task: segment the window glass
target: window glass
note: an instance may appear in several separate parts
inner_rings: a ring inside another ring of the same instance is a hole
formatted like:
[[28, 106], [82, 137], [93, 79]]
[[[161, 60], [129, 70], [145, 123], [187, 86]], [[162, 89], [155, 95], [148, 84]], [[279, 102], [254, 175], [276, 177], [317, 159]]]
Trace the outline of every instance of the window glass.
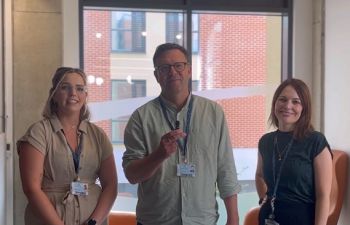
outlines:
[[[182, 45], [183, 45], [184, 41], [183, 14], [181, 13], [166, 13], [166, 42], [175, 43]], [[198, 14], [192, 14], [192, 54], [197, 54], [198, 52], [199, 38], [198, 29], [199, 27]]]
[[[127, 80], [112, 80], [112, 100], [118, 100], [132, 98], [141, 97], [145, 97], [146, 95], [146, 81], [142, 80], [131, 80], [125, 79]], [[123, 116], [125, 117], [121, 117], [118, 119], [112, 119], [112, 131], [111, 138], [113, 143], [123, 143], [123, 140], [124, 130], [126, 126], [128, 118], [130, 117], [127, 116]]]
[[199, 15], [197, 14], [192, 14], [192, 52], [193, 54], [197, 54], [199, 50], [199, 18], [198, 20]]
[[115, 11], [111, 13], [112, 22], [111, 23], [111, 41], [112, 51], [127, 52], [145, 52], [145, 16], [144, 12]]
[[[194, 94], [206, 97], [217, 102], [223, 107], [228, 123], [239, 180], [242, 186], [242, 191], [238, 195], [241, 224], [248, 209], [257, 205], [258, 199], [255, 189], [254, 180], [257, 156], [257, 144], [260, 137], [269, 130], [267, 123], [273, 91], [280, 82], [281, 78], [281, 48], [282, 16], [253, 15], [243, 15], [235, 13], [214, 13], [196, 11], [192, 16], [192, 89]], [[104, 129], [113, 142], [114, 152], [118, 170], [119, 190], [118, 197], [113, 209], [125, 211], [135, 211], [137, 199], [137, 185], [130, 185], [125, 177], [121, 166], [122, 155], [125, 150], [123, 143], [123, 130], [128, 119], [133, 111], [143, 104], [159, 95], [160, 88], [153, 74], [154, 70], [152, 60], [155, 49], [158, 45], [171, 40], [183, 45], [183, 41], [180, 37], [184, 37], [183, 14], [178, 11], [145, 11], [141, 12], [133, 11], [115, 11], [85, 9], [84, 14], [84, 68], [91, 79], [88, 86], [89, 90], [89, 105], [92, 112], [92, 120]], [[226, 214], [223, 202], [218, 198], [220, 216], [218, 224], [225, 224]], [[132, 39], [134, 29], [142, 33], [138, 36], [144, 39]], [[144, 43], [143, 50], [133, 54], [129, 54], [141, 47], [137, 43]], [[133, 22], [133, 15], [139, 15], [137, 23]], [[117, 44], [119, 39], [124, 39], [124, 44]]]

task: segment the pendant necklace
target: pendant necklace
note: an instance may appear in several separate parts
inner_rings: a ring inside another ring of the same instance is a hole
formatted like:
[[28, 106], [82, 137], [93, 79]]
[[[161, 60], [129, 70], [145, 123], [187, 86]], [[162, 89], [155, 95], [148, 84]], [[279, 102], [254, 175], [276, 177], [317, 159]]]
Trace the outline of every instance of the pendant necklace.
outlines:
[[278, 161], [281, 161], [283, 158], [283, 156], [286, 151], [291, 143], [290, 142], [287, 144], [286, 145], [281, 151], [278, 144], [277, 133], [274, 138], [274, 145], [277, 147], [275, 148], [278, 156]]

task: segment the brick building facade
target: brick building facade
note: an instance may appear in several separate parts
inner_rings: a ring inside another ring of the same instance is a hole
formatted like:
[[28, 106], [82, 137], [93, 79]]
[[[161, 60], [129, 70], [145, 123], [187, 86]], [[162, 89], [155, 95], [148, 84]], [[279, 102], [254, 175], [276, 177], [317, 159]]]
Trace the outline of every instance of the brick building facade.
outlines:
[[[200, 65], [198, 84], [199, 90], [215, 89], [239, 87], [246, 87], [266, 84], [267, 64], [266, 60], [267, 48], [266, 16], [232, 16], [205, 14], [201, 14], [199, 18], [199, 47]], [[111, 11], [94, 11], [84, 11], [84, 68], [87, 74], [102, 77], [104, 81], [100, 86], [93, 84], [89, 84], [89, 102], [111, 101], [111, 80], [113, 76], [111, 72], [111, 59], [112, 55], [111, 48]], [[228, 123], [233, 147], [238, 148], [256, 148], [258, 140], [266, 129], [265, 96], [255, 96], [237, 97], [230, 99], [219, 100], [218, 102], [224, 109]], [[111, 121], [107, 120], [96, 123], [105, 130], [107, 134], [111, 135]], [[145, 52], [148, 56], [153, 56], [153, 48], [151, 52]], [[129, 53], [125, 53], [126, 57], [132, 57]], [[150, 74], [150, 79], [154, 79], [153, 74]], [[150, 40], [146, 36], [146, 43]], [[148, 57], [150, 62], [152, 57]]]

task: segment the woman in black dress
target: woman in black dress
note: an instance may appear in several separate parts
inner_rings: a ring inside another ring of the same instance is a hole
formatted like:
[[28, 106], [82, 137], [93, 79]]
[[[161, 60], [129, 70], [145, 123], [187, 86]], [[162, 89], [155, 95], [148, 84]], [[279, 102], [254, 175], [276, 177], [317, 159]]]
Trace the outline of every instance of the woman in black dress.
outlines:
[[259, 215], [259, 225], [326, 225], [329, 210], [331, 185], [332, 181], [332, 154], [328, 142], [323, 134], [314, 130], [311, 121], [311, 99], [309, 90], [306, 84], [302, 81], [298, 79], [289, 79], [280, 84], [275, 93], [273, 98], [270, 117], [270, 121], [278, 130], [265, 134], [259, 141], [258, 161], [256, 175], [256, 187], [260, 199], [261, 207]]

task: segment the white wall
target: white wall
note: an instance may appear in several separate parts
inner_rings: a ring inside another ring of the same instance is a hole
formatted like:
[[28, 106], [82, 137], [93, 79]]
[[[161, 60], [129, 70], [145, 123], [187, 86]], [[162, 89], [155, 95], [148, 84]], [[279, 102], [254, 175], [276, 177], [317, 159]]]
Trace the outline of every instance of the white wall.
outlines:
[[79, 7], [78, 0], [62, 0], [62, 8], [63, 30], [63, 57], [62, 61], [64, 66], [68, 66], [78, 68], [80, 63], [79, 56], [79, 15], [78, 10], [79, 12]]
[[[325, 134], [333, 148], [345, 150], [350, 154], [350, 69], [350, 28], [349, 24], [350, 18], [350, 0], [325, 0], [326, 4], [325, 37], [325, 121]], [[345, 200], [339, 224], [342, 225], [348, 225], [350, 220], [350, 213], [349, 215], [350, 205], [349, 190], [345, 198]], [[350, 189], [350, 179], [348, 178], [348, 190]]]
[[[2, 49], [4, 48], [3, 35], [4, 22], [3, 17], [3, 1], [0, 1], [0, 48]], [[3, 71], [3, 64], [4, 60], [3, 58], [3, 54], [0, 54], [0, 87], [2, 90], [3, 86], [3, 81], [4, 75], [2, 71]], [[0, 118], [3, 118], [4, 114], [3, 109], [4, 100], [4, 96], [2, 91], [0, 91]], [[4, 120], [0, 119], [0, 132], [3, 132], [3, 121]]]
[[[0, 93], [0, 223], [5, 225], [6, 207], [5, 193], [6, 187], [6, 172], [5, 162], [6, 164], [5, 155], [5, 133], [3, 133], [3, 119], [4, 115], [3, 108], [4, 97], [2, 91]], [[3, 9], [3, 4], [1, 1], [0, 4], [0, 47], [3, 48], [3, 41], [2, 34], [3, 36], [3, 31], [2, 31], [4, 26], [2, 13]], [[1, 53], [0, 55], [0, 87], [2, 90], [3, 86], [3, 78], [4, 76], [2, 70], [3, 72], [3, 57]]]
[[13, 35], [12, 31], [13, 19], [12, 6], [13, 0], [3, 0], [2, 3], [2, 34], [2, 42], [3, 46], [2, 51], [3, 51], [2, 60], [2, 66], [1, 68], [3, 73], [4, 79], [1, 87], [4, 87], [4, 93], [3, 91], [5, 101], [1, 105], [5, 109], [2, 115], [4, 119], [5, 131], [4, 129], [5, 134], [1, 136], [2, 140], [3, 149], [2, 156], [4, 160], [0, 163], [1, 165], [1, 169], [5, 174], [5, 181], [1, 180], [1, 182], [4, 182], [5, 194], [3, 199], [5, 204], [1, 210], [4, 210], [2, 215], [0, 217], [0, 222], [7, 225], [13, 225], [13, 206], [14, 188], [13, 181], [14, 183], [13, 162], [13, 152], [5, 150], [4, 145], [8, 143], [12, 146], [13, 134], [13, 62], [13, 41], [12, 39]]
[[6, 173], [6, 169], [5, 148], [5, 134], [0, 132], [0, 222], [1, 224], [5, 224], [6, 210], [6, 197], [5, 193], [6, 187], [6, 176], [5, 171]]
[[313, 0], [294, 0], [294, 8], [293, 23], [294, 27], [293, 32], [293, 77], [301, 79], [306, 82], [306, 83], [312, 89], [312, 60], [313, 56], [312, 45], [312, 39], [313, 35], [312, 31], [313, 19]]

